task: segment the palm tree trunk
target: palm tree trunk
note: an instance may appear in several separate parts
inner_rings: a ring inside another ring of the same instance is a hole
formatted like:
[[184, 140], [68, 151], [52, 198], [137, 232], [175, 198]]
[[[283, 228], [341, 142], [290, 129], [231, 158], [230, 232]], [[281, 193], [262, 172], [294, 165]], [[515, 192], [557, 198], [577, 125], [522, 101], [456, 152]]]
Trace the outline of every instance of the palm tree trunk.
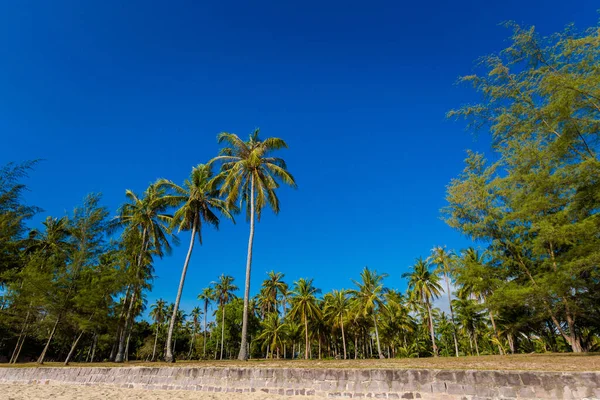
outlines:
[[354, 359], [356, 360], [358, 357], [358, 352], [357, 354], [358, 346], [358, 337], [355, 333], [354, 340]]
[[305, 359], [309, 359], [309, 347], [308, 328], [307, 317], [305, 313], [304, 317], [305, 333]]
[[96, 333], [95, 332], [92, 346], [92, 350], [90, 358], [90, 362], [93, 362], [95, 354], [97, 343], [98, 338], [98, 334]]
[[509, 333], [507, 336], [509, 345], [511, 352], [511, 354], [514, 354], [515, 352], [515, 348], [514, 341], [512, 333]]
[[56, 320], [46, 344], [44, 348], [37, 361], [38, 364], [43, 364], [44, 362], [45, 356], [49, 347], [50, 344], [60, 320], [60, 315]]
[[470, 351], [470, 355], [473, 355], [473, 342], [471, 333], [469, 330], [468, 334], [469, 342]]
[[450, 290], [449, 279], [447, 271], [444, 271], [444, 276], [446, 284], [449, 306], [453, 328], [453, 337], [455, 349], [455, 353], [456, 357], [459, 357], [459, 351], [457, 337], [456, 333], [457, 331], [456, 325], [454, 317], [453, 309]]
[[206, 358], [206, 351], [207, 331], [207, 314], [208, 302], [209, 301], [205, 300], [204, 309], [204, 326], [203, 339], [204, 337], [203, 344], [203, 358]]
[[376, 338], [377, 345], [378, 357], [381, 359], [385, 359], [385, 356], [382, 354], [381, 349], [379, 336], [378, 332], [378, 328], [377, 324], [376, 315], [375, 311], [373, 311], [373, 320], [375, 328]]
[[190, 360], [191, 358], [193, 347], [195, 340], [195, 329], [193, 329], [190, 341], [190, 346], [187, 359]]
[[[16, 359], [18, 358], [18, 353], [17, 355], [18, 350], [21, 346], [21, 342], [25, 340], [26, 335], [25, 332], [28, 325], [28, 321], [30, 313], [29, 307], [28, 309], [24, 323], [19, 335], [18, 340], [10, 360], [9, 363], [16, 363]], [[30, 305], [31, 307], [31, 302]]]
[[[124, 327], [121, 333], [119, 340], [118, 352], [115, 358], [115, 362], [120, 363], [124, 361], [125, 355], [125, 343], [130, 333], [129, 330], [133, 324], [133, 311], [137, 295], [136, 290], [134, 286], [132, 296], [125, 321]], [[143, 256], [147, 248], [148, 243], [147, 236], [147, 229], [144, 227], [142, 235], [142, 240], [140, 252], [138, 256], [138, 262], [136, 274], [138, 278], [142, 267], [143, 260]]]
[[251, 179], [250, 208], [250, 231], [248, 247], [245, 282], [243, 316], [241, 345], [238, 359], [244, 361], [248, 359], [247, 342], [248, 319], [251, 270], [253, 241], [254, 235], [254, 221], [255, 217], [254, 202], [255, 202], [254, 195], [254, 175]]
[[155, 339], [153, 349], [152, 357], [151, 361], [155, 361], [155, 357], [156, 353], [157, 344], [159, 332], [159, 323], [160, 322], [156, 321], [156, 328]]
[[225, 313], [225, 304], [222, 304], [222, 326], [221, 337], [220, 356], [220, 360], [224, 359], [223, 358], [223, 351], [224, 341]]
[[341, 330], [343, 342], [344, 360], [347, 359], [346, 344], [344, 329], [343, 316], [340, 317], [341, 326]]
[[198, 227], [197, 219], [199, 218], [198, 214], [198, 210], [196, 210], [196, 216], [193, 223], [190, 243], [181, 276], [177, 294], [169, 327], [167, 338], [167, 348], [165, 358], [165, 362], [174, 362], [175, 360], [173, 354], [171, 343], [177, 314], [185, 281], [186, 275], [194, 245], [195, 238]]
[[82, 330], [72, 345], [70, 350], [64, 362], [64, 365], [67, 366], [74, 352], [77, 345], [84, 333], [84, 330]]
[[321, 357], [322, 347], [321, 339], [321, 335], [319, 335], [318, 338], [318, 358], [320, 361]]
[[117, 354], [114, 362], [118, 363], [122, 363], [124, 360], [126, 340], [131, 324], [132, 324], [134, 304], [137, 299], [137, 293], [136, 289], [134, 289], [127, 313], [124, 326], [122, 330], [120, 335]]
[[[492, 311], [490, 309], [489, 314], [491, 323], [494, 331], [494, 335], [499, 342], [500, 339], [495, 322]], [[498, 347], [500, 355], [504, 355], [504, 351], [500, 343], [498, 343]]]
[[477, 356], [481, 356], [480, 355], [478, 347], [478, 342], [477, 333], [475, 329], [474, 332], [474, 342]]
[[116, 334], [116, 338], [115, 343], [112, 348], [109, 357], [109, 361], [114, 361], [116, 356], [116, 352], [118, 348], [122, 336], [122, 332], [124, 328], [124, 324], [126, 323], [126, 319], [125, 319], [128, 308], [127, 306], [129, 297], [130, 296], [130, 292], [132, 288], [132, 284], [128, 284], [126, 292], [123, 301], [123, 305], [120, 314], [117, 327]]
[[429, 319], [430, 333], [432, 342], [433, 352], [434, 357], [438, 357], [438, 351], [437, 346], [435, 341], [435, 337], [433, 321], [431, 309], [428, 299], [426, 302]]
[[125, 351], [124, 357], [125, 361], [130, 361], [128, 360], [129, 354], [129, 348], [132, 331], [131, 329], [127, 337]]
[[14, 364], [16, 364], [18, 360], [19, 356], [24, 344], [27, 334], [25, 333], [20, 343], [20, 344], [16, 350], [16, 354], [12, 362]]

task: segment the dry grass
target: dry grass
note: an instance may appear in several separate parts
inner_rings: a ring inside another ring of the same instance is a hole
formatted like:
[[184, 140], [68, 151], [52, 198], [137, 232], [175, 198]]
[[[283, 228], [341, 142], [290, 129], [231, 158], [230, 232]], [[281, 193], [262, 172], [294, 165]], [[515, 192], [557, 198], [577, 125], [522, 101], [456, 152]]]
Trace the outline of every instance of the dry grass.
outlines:
[[[549, 371], [600, 371], [600, 353], [579, 354], [550, 353], [546, 354], [523, 354], [507, 356], [497, 356], [465, 357], [456, 358], [450, 357], [379, 360], [252, 360], [246, 362], [234, 361], [180, 361], [175, 364], [171, 364], [163, 362], [130, 362], [121, 364], [113, 363], [72, 363], [69, 367], [128, 367], [132, 366], [159, 367], [185, 366], [194, 367], [214, 367], [218, 368], [233, 367], [262, 368], [327, 368], [390, 369], [465, 369], [488, 370], [526, 370]], [[12, 367], [16, 368], [29, 367], [38, 367], [34, 362], [14, 365], [0, 364], [1, 367]], [[63, 367], [62, 363], [47, 362], [43, 366], [50, 367]]]

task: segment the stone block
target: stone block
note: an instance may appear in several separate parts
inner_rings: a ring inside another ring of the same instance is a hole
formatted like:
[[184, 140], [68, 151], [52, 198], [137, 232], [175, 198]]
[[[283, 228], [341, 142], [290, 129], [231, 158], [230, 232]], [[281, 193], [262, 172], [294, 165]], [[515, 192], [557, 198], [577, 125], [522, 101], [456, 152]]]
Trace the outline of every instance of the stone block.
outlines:
[[520, 375], [521, 380], [524, 386], [536, 386], [541, 384], [541, 380], [540, 378], [536, 372], [521, 372]]
[[446, 393], [446, 388], [447, 390], [446, 384], [447, 386], [446, 382], [440, 381], [442, 382], [438, 381], [430, 384], [430, 391], [433, 393]]
[[533, 387], [529, 386], [525, 386], [518, 389], [517, 393], [519, 398], [537, 398], [535, 391], [534, 392]]
[[499, 388], [498, 389], [498, 394], [500, 398], [507, 399], [512, 399], [517, 397], [517, 388], [515, 387], [501, 387]]

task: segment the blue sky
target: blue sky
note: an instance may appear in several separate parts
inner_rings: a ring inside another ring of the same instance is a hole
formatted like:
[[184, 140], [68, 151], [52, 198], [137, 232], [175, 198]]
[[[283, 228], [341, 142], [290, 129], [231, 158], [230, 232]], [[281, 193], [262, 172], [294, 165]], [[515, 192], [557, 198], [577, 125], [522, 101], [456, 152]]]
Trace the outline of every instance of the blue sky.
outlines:
[[[281, 189], [281, 215], [266, 213], [256, 230], [252, 284], [255, 291], [270, 269], [284, 272], [289, 283], [300, 277], [315, 277], [315, 284], [324, 290], [348, 287], [365, 265], [389, 274], [387, 285], [403, 289], [402, 275], [418, 256], [426, 256], [435, 244], [459, 249], [470, 244], [439, 219], [447, 183], [461, 171], [466, 148], [490, 151], [486, 134], [475, 137], [464, 131], [464, 123], [445, 120], [445, 112], [478, 98], [469, 88], [454, 85], [458, 76], [472, 72], [476, 58], [504, 48], [509, 32], [497, 24], [507, 20], [534, 26], [543, 34], [549, 34], [572, 22], [586, 28], [598, 21], [597, 1], [485, 1], [361, 2], [346, 1], [248, 2], [58, 1], [3, 2], [0, 6], [0, 130], [1, 140], [0, 163], [44, 158], [28, 182], [27, 200], [45, 210], [33, 224], [47, 215], [59, 216], [71, 210], [88, 192], [103, 192], [105, 204], [114, 212], [123, 201], [125, 188], [139, 192], [159, 177], [183, 182], [193, 165], [207, 161], [217, 153], [216, 133], [224, 130], [244, 136], [259, 126], [264, 136], [284, 137], [291, 149], [281, 153], [298, 182], [298, 190]], [[240, 217], [236, 226], [225, 220], [219, 231], [206, 230], [203, 247], [195, 247], [181, 305], [188, 311], [197, 304], [196, 294], [222, 273], [231, 274], [242, 287], [249, 225]], [[182, 244], [169, 256], [156, 262], [156, 278], [149, 305], [159, 296], [173, 302], [189, 236], [181, 233]]]

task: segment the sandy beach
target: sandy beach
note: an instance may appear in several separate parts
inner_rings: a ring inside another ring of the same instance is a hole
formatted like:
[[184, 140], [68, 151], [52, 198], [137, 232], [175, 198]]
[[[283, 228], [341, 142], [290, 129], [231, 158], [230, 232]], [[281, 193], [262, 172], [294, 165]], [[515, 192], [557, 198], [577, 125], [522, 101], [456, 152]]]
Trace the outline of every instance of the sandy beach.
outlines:
[[193, 399], [208, 400], [256, 400], [297, 399], [316, 400], [316, 397], [308, 396], [284, 396], [262, 393], [216, 393], [174, 390], [158, 390], [126, 389], [105, 385], [89, 386], [52, 384], [48, 385], [10, 384], [0, 384], [0, 400], [35, 400], [39, 399], [68, 400], [119, 400], [123, 399], [146, 400], [162, 400], [166, 398], [170, 400], [189, 400]]

